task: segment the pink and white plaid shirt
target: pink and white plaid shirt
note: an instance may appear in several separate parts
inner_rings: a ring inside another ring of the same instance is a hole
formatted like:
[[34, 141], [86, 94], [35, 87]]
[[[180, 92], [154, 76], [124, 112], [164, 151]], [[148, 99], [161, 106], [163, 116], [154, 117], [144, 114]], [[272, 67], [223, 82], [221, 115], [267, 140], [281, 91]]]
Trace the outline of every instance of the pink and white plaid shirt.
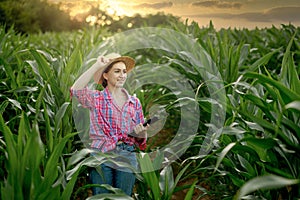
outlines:
[[144, 123], [144, 117], [141, 104], [138, 98], [129, 95], [125, 89], [122, 90], [128, 95], [128, 99], [121, 109], [115, 102], [108, 88], [106, 88], [102, 91], [95, 90], [91, 90], [87, 88], [81, 90], [77, 90], [71, 89], [71, 96], [76, 97], [82, 106], [90, 110], [90, 139], [92, 140], [91, 147], [96, 148], [102, 151], [102, 152], [106, 152], [115, 149], [118, 141], [122, 141], [127, 144], [132, 145], [137, 145], [143, 151], [146, 147], [146, 138], [141, 138], [129, 137], [128, 134], [133, 131], [134, 127], [140, 123]]

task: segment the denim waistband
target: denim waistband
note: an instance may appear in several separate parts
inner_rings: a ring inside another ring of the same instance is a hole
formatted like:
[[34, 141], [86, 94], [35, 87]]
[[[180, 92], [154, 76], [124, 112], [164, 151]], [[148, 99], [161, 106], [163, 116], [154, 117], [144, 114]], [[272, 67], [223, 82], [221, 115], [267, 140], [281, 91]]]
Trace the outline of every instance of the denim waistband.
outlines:
[[132, 145], [130, 145], [126, 143], [122, 142], [122, 143], [117, 144], [117, 150], [125, 150], [130, 152], [134, 152], [135, 151], [135, 147]]

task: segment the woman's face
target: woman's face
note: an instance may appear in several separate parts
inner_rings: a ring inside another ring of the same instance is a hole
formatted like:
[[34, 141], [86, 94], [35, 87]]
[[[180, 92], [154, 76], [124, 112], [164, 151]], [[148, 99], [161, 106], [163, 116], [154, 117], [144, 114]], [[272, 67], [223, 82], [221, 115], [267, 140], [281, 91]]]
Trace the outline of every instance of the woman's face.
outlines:
[[103, 74], [104, 79], [108, 80], [107, 81], [107, 85], [111, 87], [123, 87], [127, 78], [127, 74], [126, 65], [122, 62], [116, 62], [108, 72]]

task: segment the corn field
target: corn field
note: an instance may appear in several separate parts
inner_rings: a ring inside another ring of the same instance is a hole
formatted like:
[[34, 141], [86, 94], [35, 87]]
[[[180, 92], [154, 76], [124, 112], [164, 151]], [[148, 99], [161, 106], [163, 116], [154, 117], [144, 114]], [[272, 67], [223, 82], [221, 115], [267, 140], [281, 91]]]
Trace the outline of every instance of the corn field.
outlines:
[[[153, 63], [170, 67], [187, 79], [195, 95], [192, 99], [200, 113], [200, 118], [195, 120], [198, 127], [189, 147], [173, 162], [157, 170], [155, 166], [162, 164], [163, 159], [146, 156], [138, 158], [142, 173], [138, 174], [133, 196], [129, 197], [116, 188], [108, 188], [113, 193], [96, 197], [89, 196], [88, 191], [92, 187], [87, 180], [88, 168], [100, 164], [102, 160], [89, 157], [89, 153], [80, 140], [73, 118], [73, 110], [69, 90], [74, 81], [93, 60], [102, 44], [114, 34], [105, 29], [90, 28], [85, 30], [61, 33], [44, 33], [28, 35], [21, 35], [12, 29], [5, 31], [5, 27], [0, 27], [0, 113], [0, 151], [1, 199], [40, 199], [134, 199], [138, 200], [147, 199], [161, 200], [182, 199], [300, 199], [300, 193], [300, 104], [300, 29], [291, 25], [261, 29], [247, 30], [227, 29], [215, 30], [212, 24], [206, 28], [201, 28], [195, 23], [184, 25], [179, 23], [167, 28], [190, 37], [202, 48], [209, 61], [214, 63], [221, 77], [225, 97], [223, 102], [226, 109], [222, 128], [213, 133], [218, 135], [206, 155], [199, 156], [199, 151], [209, 128], [215, 126], [210, 121], [213, 114], [211, 109], [215, 103], [210, 97], [208, 83], [190, 58], [199, 54], [194, 48], [179, 40], [167, 45], [162, 49], [148, 48], [131, 51], [127, 54], [136, 59], [138, 65]], [[168, 118], [160, 133], [149, 139], [146, 152], [150, 152], [167, 144], [174, 137], [180, 122], [180, 108], [185, 98], [177, 100], [172, 91], [157, 85], [150, 84], [134, 91], [141, 101], [146, 117], [149, 112], [147, 106], [155, 103], [168, 107]], [[160, 67], [139, 68], [144, 75], [151, 76]], [[168, 41], [171, 36], [166, 32], [159, 36], [161, 41]], [[179, 47], [187, 49], [178, 53], [173, 52]], [[150, 37], [142, 42], [150, 46]]]

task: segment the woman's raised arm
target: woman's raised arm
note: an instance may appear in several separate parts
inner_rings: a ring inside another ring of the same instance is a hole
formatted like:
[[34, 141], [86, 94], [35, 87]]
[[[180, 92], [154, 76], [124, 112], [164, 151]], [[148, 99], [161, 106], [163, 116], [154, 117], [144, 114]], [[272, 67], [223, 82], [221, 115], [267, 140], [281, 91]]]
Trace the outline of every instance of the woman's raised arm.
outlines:
[[109, 60], [102, 56], [100, 56], [96, 59], [98, 60], [86, 71], [81, 75], [79, 77], [74, 83], [71, 87], [71, 89], [77, 90], [82, 89], [88, 84], [94, 75], [97, 71], [102, 70], [102, 73], [105, 69], [105, 64], [109, 62]]

